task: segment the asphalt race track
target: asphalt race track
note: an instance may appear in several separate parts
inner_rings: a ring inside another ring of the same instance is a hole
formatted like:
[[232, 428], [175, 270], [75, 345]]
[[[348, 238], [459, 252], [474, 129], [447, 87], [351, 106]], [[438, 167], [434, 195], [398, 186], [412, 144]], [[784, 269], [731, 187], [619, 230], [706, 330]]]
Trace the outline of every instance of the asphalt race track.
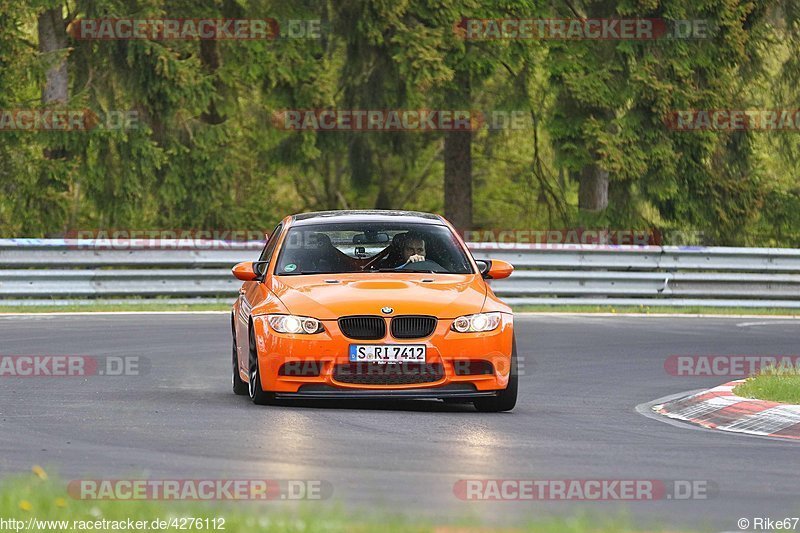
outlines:
[[[0, 472], [5, 475], [30, 471], [32, 464], [42, 464], [65, 479], [138, 477], [167, 478], [282, 478], [327, 480], [333, 486], [332, 502], [352, 511], [380, 508], [431, 517], [479, 516], [488, 522], [507, 523], [544, 515], [605, 514], [628, 513], [637, 524], [664, 524], [736, 531], [738, 517], [800, 517], [800, 443], [679, 427], [641, 415], [635, 406], [670, 394], [719, 385], [727, 378], [669, 376], [662, 365], [671, 354], [799, 354], [800, 321], [773, 319], [550, 316], [518, 316], [515, 323], [522, 365], [520, 400], [511, 414], [480, 414], [468, 406], [424, 402], [383, 404], [371, 409], [352, 403], [257, 407], [230, 392], [230, 330], [228, 314], [184, 315], [0, 316], [0, 355], [71, 354], [98, 356], [138, 356], [150, 361], [150, 373], [134, 377], [0, 377]], [[719, 494], [709, 500], [608, 502], [467, 502], [453, 495], [455, 481], [471, 479], [612, 479], [708, 480], [719, 485]]]

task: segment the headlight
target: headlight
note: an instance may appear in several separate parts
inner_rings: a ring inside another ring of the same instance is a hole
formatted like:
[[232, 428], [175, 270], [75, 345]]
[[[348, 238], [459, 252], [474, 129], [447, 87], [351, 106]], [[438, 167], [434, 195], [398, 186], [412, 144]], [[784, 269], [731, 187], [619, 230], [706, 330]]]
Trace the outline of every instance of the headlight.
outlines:
[[471, 315], [461, 316], [455, 319], [451, 328], [452, 330], [463, 333], [466, 332], [475, 332], [490, 331], [496, 329], [499, 325], [501, 321], [501, 313], [497, 312], [492, 312], [488, 313], [480, 313]]
[[267, 321], [270, 327], [277, 332], [281, 333], [296, 334], [312, 334], [322, 332], [324, 329], [320, 321], [313, 318], [291, 315], [267, 315]]

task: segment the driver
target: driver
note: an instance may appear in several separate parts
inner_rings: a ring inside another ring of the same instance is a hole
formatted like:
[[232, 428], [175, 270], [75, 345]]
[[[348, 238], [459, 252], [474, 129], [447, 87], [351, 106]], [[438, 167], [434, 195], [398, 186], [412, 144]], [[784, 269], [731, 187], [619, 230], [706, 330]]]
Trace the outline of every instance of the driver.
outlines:
[[403, 240], [402, 253], [403, 262], [400, 266], [410, 263], [418, 262], [426, 260], [426, 248], [425, 241], [420, 233], [408, 232]]
[[380, 261], [379, 267], [389, 269], [399, 269], [411, 263], [421, 262], [426, 260], [426, 243], [421, 233], [413, 232], [399, 233], [394, 236], [388, 250], [388, 255]]

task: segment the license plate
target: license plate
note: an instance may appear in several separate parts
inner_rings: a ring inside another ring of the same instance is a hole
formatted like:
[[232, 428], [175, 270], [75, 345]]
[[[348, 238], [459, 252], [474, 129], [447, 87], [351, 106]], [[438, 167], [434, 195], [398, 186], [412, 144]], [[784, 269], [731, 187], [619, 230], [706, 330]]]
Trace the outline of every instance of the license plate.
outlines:
[[414, 345], [405, 344], [401, 345], [349, 345], [349, 362], [374, 362], [379, 364], [411, 362], [418, 362], [422, 363], [426, 362], [426, 345]]

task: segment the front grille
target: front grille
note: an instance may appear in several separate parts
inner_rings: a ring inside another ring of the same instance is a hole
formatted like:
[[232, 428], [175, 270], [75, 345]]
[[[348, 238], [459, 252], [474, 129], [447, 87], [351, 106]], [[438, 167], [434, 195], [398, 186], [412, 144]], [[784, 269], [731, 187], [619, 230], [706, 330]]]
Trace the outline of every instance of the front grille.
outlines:
[[391, 332], [393, 337], [401, 339], [407, 339], [422, 338], [430, 336], [436, 328], [437, 320], [435, 317], [427, 316], [396, 316], [391, 321]]
[[384, 338], [386, 334], [386, 324], [383, 318], [378, 316], [351, 316], [338, 319], [339, 328], [345, 336], [353, 339], [366, 340], [376, 340]]
[[334, 380], [341, 383], [371, 385], [398, 385], [428, 383], [439, 381], [444, 377], [443, 365], [439, 363], [430, 364], [420, 363], [377, 364], [371, 363], [350, 363], [337, 365], [334, 369]]

